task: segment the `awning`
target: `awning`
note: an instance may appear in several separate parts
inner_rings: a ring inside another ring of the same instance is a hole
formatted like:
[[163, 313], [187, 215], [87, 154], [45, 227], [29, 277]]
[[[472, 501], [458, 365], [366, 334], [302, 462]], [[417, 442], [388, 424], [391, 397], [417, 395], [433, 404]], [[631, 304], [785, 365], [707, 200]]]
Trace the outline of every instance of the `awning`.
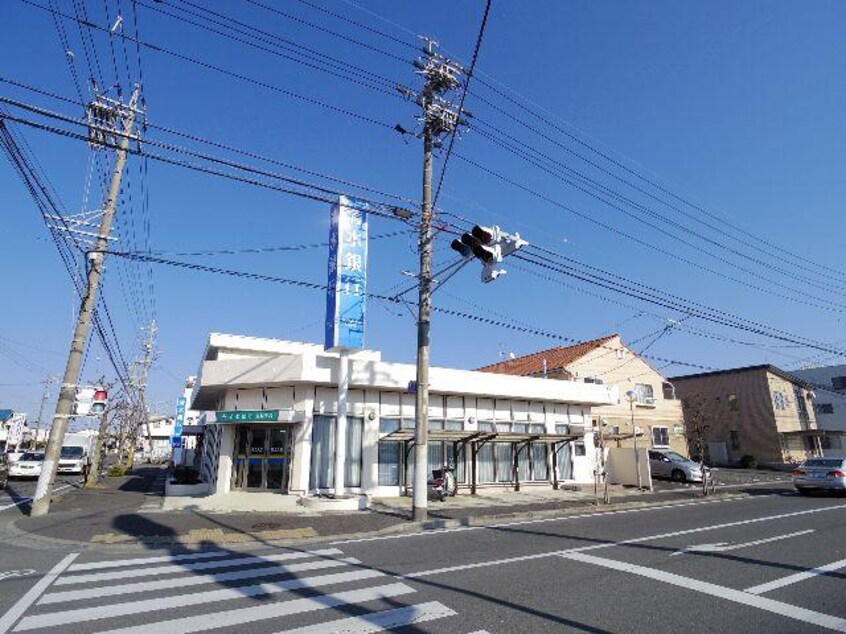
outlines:
[[[471, 461], [470, 469], [471, 483], [471, 494], [476, 494], [477, 456], [480, 449], [488, 442], [501, 443], [508, 443], [512, 445], [512, 478], [515, 492], [520, 490], [518, 462], [519, 454], [531, 443], [543, 443], [551, 446], [553, 489], [559, 489], [557, 460], [558, 454], [557, 445], [583, 437], [582, 435], [572, 434], [522, 433], [510, 432], [431, 429], [428, 433], [428, 441], [433, 442], [452, 442], [456, 452], [466, 450], [469, 444]], [[414, 429], [404, 428], [381, 437], [380, 441], [403, 442], [406, 459], [414, 445]], [[408, 494], [409, 483], [407, 481], [406, 469], [402, 469], [402, 486]]]

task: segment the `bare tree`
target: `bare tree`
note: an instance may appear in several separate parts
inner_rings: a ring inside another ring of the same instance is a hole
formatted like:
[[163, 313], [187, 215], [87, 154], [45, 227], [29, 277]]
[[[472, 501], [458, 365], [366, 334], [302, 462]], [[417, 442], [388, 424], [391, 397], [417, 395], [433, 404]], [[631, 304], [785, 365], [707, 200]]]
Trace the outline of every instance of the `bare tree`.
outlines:
[[706, 406], [707, 402], [706, 396], [700, 392], [682, 400], [682, 407], [687, 431], [692, 442], [692, 446], [700, 463], [700, 470], [702, 474], [702, 492], [705, 497], [715, 488], [709, 471], [706, 471], [705, 460], [707, 449], [707, 435], [710, 428], [709, 417]]

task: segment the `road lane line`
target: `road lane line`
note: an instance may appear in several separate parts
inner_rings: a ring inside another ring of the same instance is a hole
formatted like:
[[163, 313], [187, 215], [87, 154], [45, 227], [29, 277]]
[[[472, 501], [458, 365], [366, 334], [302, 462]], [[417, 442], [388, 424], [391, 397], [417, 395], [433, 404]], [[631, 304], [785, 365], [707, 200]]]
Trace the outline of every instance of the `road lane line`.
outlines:
[[514, 557], [509, 558], [464, 564], [398, 575], [397, 578], [411, 579], [478, 568], [494, 566], [531, 560], [541, 558], [634, 544], [661, 539], [715, 530], [807, 515], [836, 510], [846, 510], [846, 504], [837, 505], [779, 514], [729, 522], [658, 534], [614, 542], [610, 542]]
[[842, 559], [831, 563], [791, 575], [765, 583], [747, 588], [744, 592], [757, 595], [761, 594], [819, 576], [822, 576], [829, 572], [832, 572], [846, 567], [846, 559]]
[[702, 544], [690, 546], [672, 553], [671, 556], [675, 556], [690, 553], [714, 553], [731, 551], [757, 545], [767, 544], [772, 542], [779, 541], [793, 537], [805, 535], [816, 532], [815, 528], [806, 530], [760, 539], [738, 544], [734, 544], [722, 542], [711, 544]]
[[[19, 500], [11, 504], [4, 506], [0, 507], [0, 511], [15, 507], [32, 501], [33, 497], [27, 497]], [[56, 493], [60, 491], [74, 486], [82, 483], [84, 481], [80, 480], [79, 482], [67, 484], [57, 487], [53, 489], [53, 493]]]
[[53, 612], [23, 618], [14, 631], [22, 631], [45, 627], [54, 627], [100, 619], [119, 617], [134, 614], [152, 613], [158, 611], [246, 598], [268, 596], [300, 589], [308, 589], [328, 585], [385, 577], [385, 573], [370, 569], [361, 569], [356, 571], [337, 573], [285, 581], [237, 587], [205, 592], [201, 591], [189, 594], [170, 595], [166, 597]]
[[352, 557], [342, 559], [326, 559], [298, 564], [272, 566], [222, 573], [202, 575], [188, 578], [182, 577], [135, 583], [50, 593], [46, 594], [38, 601], [38, 605], [46, 605], [70, 601], [85, 600], [131, 593], [138, 594], [172, 588], [180, 588], [213, 583], [220, 584], [234, 581], [272, 576], [338, 567], [345, 567], [352, 564], [361, 564], [360, 560]]
[[395, 583], [382, 586], [299, 599], [284, 602], [237, 609], [225, 612], [213, 613], [111, 630], [100, 634], [148, 634], [153, 631], [157, 634], [185, 634], [213, 629], [238, 626], [243, 631], [250, 631], [242, 626], [248, 623], [337, 607], [342, 605], [362, 603], [390, 598], [415, 592], [413, 588], [401, 583]]
[[625, 509], [602, 511], [572, 515], [491, 524], [427, 530], [422, 532], [347, 539], [330, 542], [333, 546], [339, 545], [432, 536], [482, 530], [499, 529], [515, 526], [578, 520], [617, 515], [674, 509], [683, 507], [742, 501], [754, 501], [765, 499], [770, 496], [757, 496], [759, 497], [740, 499], [736, 498], [704, 500]]
[[73, 564], [68, 569], [69, 572], [87, 571], [149, 564], [156, 563], [173, 562], [200, 559], [208, 559], [232, 555], [232, 551], [207, 551], [195, 553], [176, 555], [171, 555], [143, 558], [108, 561], [103, 561]]
[[456, 615], [456, 612], [437, 601], [382, 611], [356, 617], [351, 617], [279, 632], [275, 634], [370, 634], [413, 625], [424, 622]]
[[330, 556], [344, 554], [340, 550], [333, 548], [310, 551], [300, 551], [288, 552], [280, 554], [251, 556], [232, 559], [217, 559], [213, 561], [181, 565], [177, 564], [108, 572], [85, 574], [62, 577], [56, 581], [56, 586], [84, 583], [92, 583], [137, 577], [140, 571], [145, 576], [153, 576], [182, 573], [218, 568], [249, 566], [258, 564], [323, 556]]
[[73, 553], [68, 555], [58, 563], [43, 577], [0, 618], [0, 634], [5, 634], [9, 629], [41, 595], [50, 585], [54, 579], [60, 575], [73, 561], [81, 553]]
[[561, 556], [567, 559], [599, 566], [648, 578], [654, 580], [769, 612], [792, 619], [840, 632], [846, 632], [846, 619], [829, 615], [723, 586], [668, 572], [634, 564], [578, 553], [572, 553]]

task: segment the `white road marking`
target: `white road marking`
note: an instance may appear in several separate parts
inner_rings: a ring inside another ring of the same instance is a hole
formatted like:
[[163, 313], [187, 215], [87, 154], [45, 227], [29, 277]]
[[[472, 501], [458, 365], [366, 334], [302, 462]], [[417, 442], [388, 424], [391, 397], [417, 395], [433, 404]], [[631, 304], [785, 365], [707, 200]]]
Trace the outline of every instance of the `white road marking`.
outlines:
[[[19, 500], [11, 504], [0, 507], [0, 511], [1, 511], [28, 503], [34, 499], [31, 497], [26, 497]], [[73, 483], [67, 484], [57, 487], [53, 488], [53, 494], [60, 491], [82, 483], [84, 481], [80, 480], [80, 481]]]
[[9, 629], [41, 595], [50, 585], [73, 561], [80, 553], [73, 553], [68, 555], [58, 563], [43, 577], [0, 618], [0, 634], [5, 634]]
[[186, 554], [176, 555], [169, 555], [153, 557], [119, 560], [94, 562], [73, 564], [67, 571], [72, 572], [94, 570], [141, 565], [145, 565], [154, 563], [173, 562], [200, 559], [209, 559], [219, 557], [224, 557], [232, 554], [231, 551], [209, 551]]
[[[318, 587], [326, 585], [351, 582], [386, 576], [382, 572], [370, 569], [352, 571], [278, 582], [222, 589], [214, 591], [172, 595], [160, 598], [54, 612], [26, 617], [21, 620], [15, 631], [23, 631], [43, 627], [50, 627], [94, 620], [179, 608], [191, 605], [198, 605], [245, 598], [278, 594], [292, 590]], [[160, 632], [156, 626], [155, 631]]]
[[243, 624], [336, 607], [341, 605], [361, 603], [413, 593], [414, 589], [402, 583], [395, 583], [377, 587], [330, 594], [252, 607], [242, 608], [220, 613], [213, 613], [111, 630], [99, 634], [148, 634], [152, 632], [159, 634], [181, 634], [235, 626], [239, 626], [242, 631], [249, 631]]
[[[213, 561], [181, 565], [177, 564], [151, 567], [143, 569], [144, 576], [154, 576], [181, 573], [192, 571], [229, 567], [239, 567], [265, 563], [301, 559], [316, 556], [329, 556], [343, 554], [340, 550], [334, 548], [311, 551], [297, 551], [261, 556], [251, 556], [232, 559], [217, 559]], [[137, 577], [139, 573], [136, 569], [77, 575], [63, 577], [56, 581], [56, 586], [83, 583], [92, 583]]]
[[616, 542], [611, 542], [534, 554], [446, 567], [410, 573], [397, 576], [401, 578], [412, 579], [446, 573], [526, 561], [541, 558], [639, 543], [678, 536], [776, 520], [830, 511], [846, 509], [846, 504], [837, 505], [779, 514], [750, 519], [711, 525], [658, 534]]
[[723, 599], [743, 605], [756, 608], [795, 620], [846, 633], [846, 619], [821, 613], [738, 590], [664, 571], [637, 565], [580, 553], [571, 553], [561, 556], [567, 559], [595, 565], [640, 576]]
[[44, 605], [72, 601], [92, 599], [108, 596], [117, 596], [123, 594], [137, 594], [172, 588], [178, 588], [215, 583], [219, 583], [250, 579], [338, 567], [344, 567], [350, 564], [361, 564], [360, 560], [353, 558], [327, 559], [285, 566], [279, 565], [229, 572], [187, 577], [181, 577], [145, 582], [49, 593], [41, 597], [37, 604]]
[[740, 499], [735, 498], [704, 500], [625, 509], [602, 511], [572, 515], [547, 518], [542, 518], [476, 526], [469, 526], [428, 530], [416, 533], [377, 536], [333, 541], [330, 545], [338, 545], [420, 537], [425, 537], [471, 531], [507, 528], [515, 526], [578, 520], [615, 515], [677, 509], [683, 507], [742, 501], [750, 502], [767, 498], [769, 495]]
[[36, 573], [36, 570], [32, 569], [19, 569], [15, 570], [0, 572], [0, 581], [8, 578], [29, 576]]
[[835, 571], [846, 567], [846, 559], [842, 559], [831, 563], [791, 575], [769, 582], [747, 588], [744, 592], [757, 595], [761, 594], [789, 585], [819, 576], [826, 574], [824, 573]]
[[427, 603], [371, 613], [366, 615], [341, 619], [284, 631], [276, 634], [369, 634], [397, 628], [456, 615], [458, 613], [438, 602], [434, 601]]
[[735, 550], [751, 546], [765, 544], [815, 532], [815, 528], [766, 538], [738, 544], [733, 544], [725, 542], [706, 544], [693, 545], [675, 552], [670, 555], [673, 556], [689, 553], [702, 553], [723, 552]]

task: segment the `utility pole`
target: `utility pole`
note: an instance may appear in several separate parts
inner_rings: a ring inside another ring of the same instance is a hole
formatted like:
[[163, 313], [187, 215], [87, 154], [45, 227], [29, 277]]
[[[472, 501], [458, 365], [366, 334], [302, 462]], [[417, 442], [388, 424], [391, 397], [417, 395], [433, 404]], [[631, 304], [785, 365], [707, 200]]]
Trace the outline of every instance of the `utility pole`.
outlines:
[[157, 322], [154, 318], [147, 329], [148, 335], [142, 346], [143, 350], [143, 357], [140, 363], [140, 376], [137, 402], [139, 419], [133, 423], [131, 430], [131, 442], [127, 464], [130, 469], [134, 463], [134, 456], [138, 439], [138, 432], [141, 425], [145, 426], [148, 443], [150, 442], [151, 434], [149, 424], [149, 414], [145, 400], [145, 393], [147, 385], [149, 370], [156, 357], [155, 346], [157, 330]]
[[88, 105], [89, 139], [94, 147], [117, 146], [115, 163], [108, 195], [104, 205], [101, 223], [94, 249], [87, 254], [89, 264], [86, 285], [72, 340], [51, 429], [42, 470], [32, 502], [31, 516], [41, 516], [48, 513], [61, 449], [70, 419], [73, 415], [73, 406], [83, 358], [90, 334], [111, 230], [117, 207], [122, 177], [132, 139], [141, 87], [136, 86], [128, 106], [120, 102], [100, 96]]
[[56, 375], [50, 373], [45, 380], [45, 387], [41, 401], [38, 416], [35, 425], [34, 433], [30, 445], [30, 450], [37, 450], [38, 434], [43, 415], [44, 408], [49, 397], [49, 392], [53, 382], [57, 379]]
[[[434, 238], [432, 230], [433, 208], [432, 198], [433, 156], [434, 149], [441, 146], [441, 138], [452, 133], [461, 122], [459, 109], [445, 99], [443, 95], [461, 86], [460, 75], [464, 72], [461, 66], [435, 51], [437, 44], [434, 40], [423, 38], [426, 44], [423, 50], [425, 57], [414, 62], [415, 69], [425, 78], [424, 88], [419, 94], [406, 87], [399, 86], [398, 90], [408, 98], [414, 98], [423, 111], [421, 116], [424, 157], [423, 164], [423, 195], [418, 247], [420, 256], [417, 347], [416, 402], [413, 490], [413, 520], [422, 521], [427, 519], [428, 493], [428, 414], [429, 392], [430, 327], [432, 307], [432, 269]], [[407, 130], [398, 125], [397, 130], [406, 135]]]

